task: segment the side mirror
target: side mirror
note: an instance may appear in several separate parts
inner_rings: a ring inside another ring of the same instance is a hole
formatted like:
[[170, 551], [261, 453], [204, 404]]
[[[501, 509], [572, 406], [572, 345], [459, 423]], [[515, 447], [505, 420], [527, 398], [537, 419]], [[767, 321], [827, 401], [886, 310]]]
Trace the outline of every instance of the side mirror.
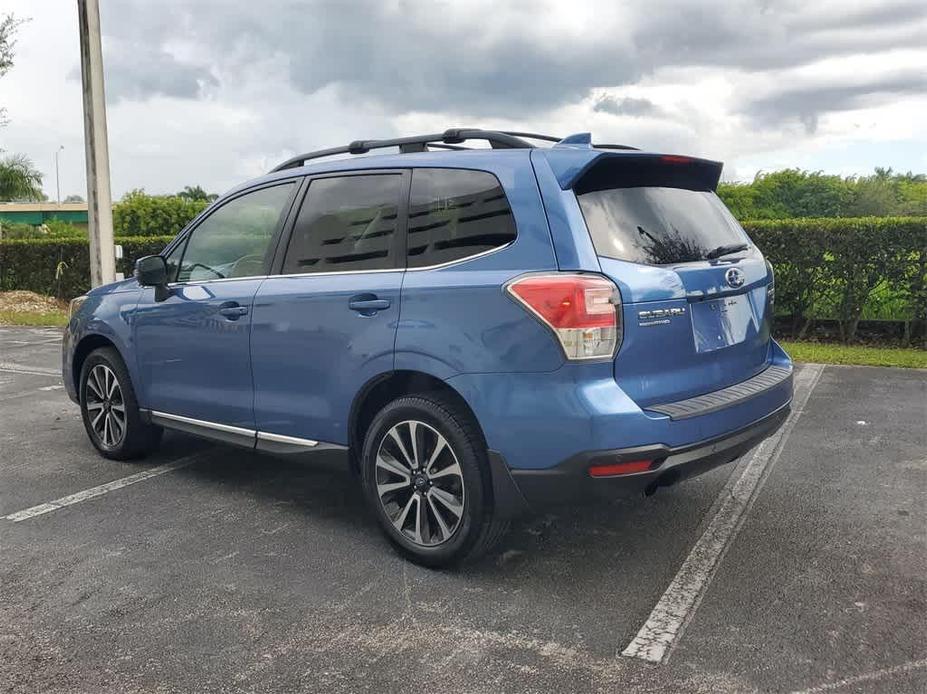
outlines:
[[143, 286], [150, 286], [155, 288], [155, 297], [156, 301], [162, 301], [167, 298], [168, 293], [167, 286], [167, 265], [165, 259], [159, 255], [152, 255], [143, 257], [137, 260], [135, 266], [135, 275], [139, 283]]

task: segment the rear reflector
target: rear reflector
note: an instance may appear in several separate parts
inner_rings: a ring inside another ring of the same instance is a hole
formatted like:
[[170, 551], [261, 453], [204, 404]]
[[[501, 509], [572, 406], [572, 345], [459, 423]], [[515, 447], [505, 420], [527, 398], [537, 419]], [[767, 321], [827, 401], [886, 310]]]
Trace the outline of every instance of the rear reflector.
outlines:
[[603, 277], [596, 275], [558, 273], [546, 275], [530, 275], [507, 284], [506, 289], [513, 298], [533, 313], [555, 333], [567, 358], [571, 360], [595, 359], [614, 356], [621, 339], [620, 294], [614, 283]]
[[648, 471], [651, 467], [653, 461], [645, 460], [639, 461], [630, 461], [618, 463], [592, 466], [588, 469], [591, 477], [606, 477], [623, 475]]

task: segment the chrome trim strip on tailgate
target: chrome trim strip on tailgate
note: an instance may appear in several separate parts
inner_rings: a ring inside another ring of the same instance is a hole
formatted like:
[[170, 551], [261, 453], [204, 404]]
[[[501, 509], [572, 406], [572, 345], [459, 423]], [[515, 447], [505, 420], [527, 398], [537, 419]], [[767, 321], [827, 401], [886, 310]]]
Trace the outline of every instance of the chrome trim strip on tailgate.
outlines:
[[745, 381], [713, 392], [674, 402], [647, 406], [645, 410], [667, 415], [674, 420], [681, 420], [714, 412], [740, 403], [778, 385], [792, 377], [793, 367], [773, 365], [755, 376]]

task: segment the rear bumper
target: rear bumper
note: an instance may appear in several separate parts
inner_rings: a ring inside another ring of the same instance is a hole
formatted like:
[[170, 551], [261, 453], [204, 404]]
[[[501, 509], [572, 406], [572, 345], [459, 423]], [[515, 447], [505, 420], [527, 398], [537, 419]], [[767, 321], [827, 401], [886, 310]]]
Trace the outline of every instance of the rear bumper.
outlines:
[[[611, 364], [572, 364], [549, 373], [514, 373], [462, 374], [448, 379], [448, 383], [466, 400], [483, 430], [489, 449], [499, 452], [511, 470], [550, 470], [584, 452], [629, 449], [658, 446], [675, 451], [729, 436], [760, 421], [789, 403], [792, 396], [791, 361], [774, 343], [769, 366], [785, 375], [755, 389], [737, 386], [725, 400], [723, 408], [705, 407], [699, 402], [684, 401], [669, 404], [696, 408], [697, 415], [674, 418], [668, 414], [641, 407], [627, 395], [614, 378]], [[716, 391], [703, 398], [716, 403], [724, 393]]]
[[[512, 480], [529, 507], [555, 504], [591, 494], [611, 497], [645, 492], [665, 484], [670, 484], [702, 474], [716, 467], [734, 461], [780, 428], [790, 413], [790, 400], [774, 412], [733, 432], [688, 445], [675, 447], [656, 445], [582, 452], [551, 468], [511, 470]], [[653, 465], [649, 471], [608, 477], [592, 477], [589, 473], [590, 467], [630, 461], [651, 460]]]

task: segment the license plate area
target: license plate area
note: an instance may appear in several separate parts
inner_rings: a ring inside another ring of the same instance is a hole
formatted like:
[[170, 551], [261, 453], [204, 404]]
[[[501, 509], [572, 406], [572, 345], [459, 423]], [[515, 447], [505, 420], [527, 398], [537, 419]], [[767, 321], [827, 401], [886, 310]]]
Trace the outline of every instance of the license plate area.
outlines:
[[754, 314], [746, 295], [736, 295], [702, 301], [691, 304], [690, 309], [696, 351], [700, 353], [708, 352], [741, 343], [745, 341], [754, 322]]

